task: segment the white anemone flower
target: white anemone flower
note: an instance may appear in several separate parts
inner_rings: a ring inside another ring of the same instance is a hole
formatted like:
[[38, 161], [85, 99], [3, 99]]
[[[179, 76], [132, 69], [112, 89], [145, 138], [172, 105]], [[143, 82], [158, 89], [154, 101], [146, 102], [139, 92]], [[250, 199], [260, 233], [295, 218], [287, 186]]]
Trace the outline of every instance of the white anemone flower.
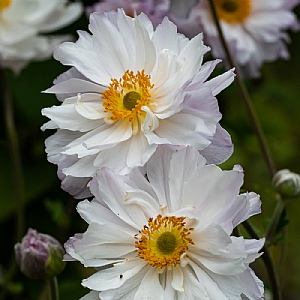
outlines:
[[121, 174], [128, 174], [133, 167], [144, 165], [155, 151], [159, 144], [168, 144], [182, 146], [193, 146], [203, 154], [210, 163], [221, 163], [232, 154], [232, 144], [230, 136], [219, 124], [221, 118], [216, 95], [233, 81], [234, 75], [232, 70], [207, 81], [219, 60], [211, 61], [202, 65], [203, 55], [210, 49], [203, 44], [201, 34], [190, 40], [178, 33], [175, 25], [166, 18], [155, 30], [149, 19], [143, 13], [133, 18], [125, 15], [124, 10], [102, 14], [91, 13], [89, 28], [92, 34], [82, 31], [78, 32], [79, 38], [76, 43], [66, 42], [56, 48], [53, 56], [63, 64], [73, 67], [58, 77], [54, 86], [45, 92], [56, 93], [59, 99], [64, 100], [61, 105], [43, 109], [42, 114], [50, 119], [41, 129], [57, 129], [57, 132], [46, 140], [46, 149], [49, 161], [58, 165], [58, 173], [62, 183], [62, 188], [78, 198], [86, 196], [86, 184], [99, 168], [106, 166]]
[[[290, 41], [288, 34], [285, 31], [289, 29], [295, 30], [299, 30], [299, 23], [295, 15], [292, 11], [293, 7], [300, 2], [297, 0], [241, 0], [214, 0], [217, 12], [224, 34], [225, 38], [235, 60], [235, 63], [240, 66], [244, 76], [251, 77], [256, 77], [260, 76], [260, 69], [263, 62], [269, 62], [274, 61], [280, 58], [288, 59], [290, 55], [285, 44]], [[189, 23], [199, 23], [199, 30], [203, 31], [206, 43], [211, 47], [214, 57], [221, 58], [225, 60], [225, 56], [216, 27], [208, 0], [200, 0], [196, 6], [192, 8], [189, 18]]]
[[261, 255], [259, 251], [264, 243], [264, 239], [257, 240], [231, 236], [234, 227], [260, 211], [260, 203], [259, 196], [253, 192], [238, 194], [243, 181], [243, 169], [236, 165], [232, 171], [223, 171], [215, 165], [207, 165], [205, 160], [195, 149], [188, 147], [175, 152], [165, 148], [169, 146], [160, 146], [155, 154], [151, 157], [146, 166], [148, 182], [139, 170], [133, 170], [129, 177], [116, 174], [108, 168], [102, 168], [91, 181], [90, 188], [95, 197], [91, 202], [87, 200], [78, 203], [77, 209], [82, 218], [89, 224], [86, 232], [73, 236], [65, 245], [67, 253], [65, 260], [78, 260], [86, 267], [95, 267], [98, 271], [81, 283], [92, 291], [81, 300], [103, 299], [126, 300], [164, 300], [175, 299], [190, 300], [195, 299], [234, 300], [243, 299], [258, 300], [263, 299], [263, 284], [248, 265]]
[[28, 64], [31, 60], [39, 60], [51, 57], [53, 53], [53, 48], [64, 41], [72, 38], [66, 35], [58, 36], [47, 36], [45, 35], [68, 25], [79, 17], [83, 10], [82, 6], [79, 2], [73, 3], [69, 3], [65, 0], [2, 0], [0, 3], [0, 65], [11, 68], [17, 73]]

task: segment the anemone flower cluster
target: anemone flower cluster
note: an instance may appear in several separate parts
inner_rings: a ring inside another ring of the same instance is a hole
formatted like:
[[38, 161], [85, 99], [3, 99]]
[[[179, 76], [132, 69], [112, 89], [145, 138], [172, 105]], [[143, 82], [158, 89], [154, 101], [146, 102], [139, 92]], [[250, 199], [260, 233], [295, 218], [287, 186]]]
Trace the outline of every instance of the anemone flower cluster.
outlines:
[[190, 40], [177, 32], [177, 26], [166, 18], [155, 27], [144, 13], [127, 16], [123, 9], [116, 11], [90, 14], [89, 32], [79, 31], [79, 39], [75, 42], [65, 42], [54, 50], [54, 58], [71, 68], [56, 79], [54, 85], [44, 92], [55, 94], [62, 104], [41, 110], [42, 114], [50, 119], [41, 129], [56, 129], [55, 133], [46, 140], [46, 151], [50, 162], [57, 165], [62, 188], [77, 198], [94, 197], [79, 202], [77, 208], [80, 215], [88, 224], [87, 231], [70, 238], [65, 245], [67, 261], [79, 261], [86, 267], [93, 267], [98, 271], [81, 283], [91, 290], [82, 300], [130, 300], [205, 299], [236, 300], [241, 299], [262, 300], [264, 292], [263, 284], [248, 265], [261, 255], [264, 239], [255, 240], [232, 236], [233, 229], [248, 218], [260, 212], [260, 198], [254, 192], [238, 194], [243, 182], [243, 169], [237, 165], [230, 171], [222, 171], [216, 164], [223, 162], [232, 154], [233, 148], [230, 136], [220, 125], [221, 116], [216, 96], [234, 80], [234, 70], [230, 70], [216, 77], [211, 76], [220, 59], [203, 63], [203, 57], [210, 49], [203, 44], [203, 35], [199, 34]]
[[17, 73], [23, 68], [32, 60], [40, 60], [50, 58], [53, 53], [53, 48], [64, 41], [72, 39], [67, 35], [57, 36], [47, 36], [46, 34], [50, 33], [68, 25], [78, 18], [83, 11], [82, 6], [79, 2], [69, 3], [65, 0], [29, 0], [5, 0], [0, 2], [0, 65], [6, 67], [10, 68]]

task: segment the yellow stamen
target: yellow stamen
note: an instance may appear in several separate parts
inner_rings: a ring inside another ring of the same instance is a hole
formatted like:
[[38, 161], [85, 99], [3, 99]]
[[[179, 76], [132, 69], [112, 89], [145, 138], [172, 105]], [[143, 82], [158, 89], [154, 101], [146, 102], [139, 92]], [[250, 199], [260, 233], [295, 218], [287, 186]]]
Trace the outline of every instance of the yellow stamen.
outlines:
[[0, 0], [0, 12], [11, 5], [11, 0]]
[[188, 244], [193, 244], [192, 240], [189, 236], [193, 228], [186, 228], [185, 217], [173, 217], [175, 216], [163, 217], [162, 215], [158, 215], [155, 219], [151, 218], [148, 221], [148, 225], [145, 225], [143, 229], [135, 237], [136, 240], [135, 245], [139, 257], [147, 261], [149, 265], [156, 267], [159, 269], [170, 266], [175, 266], [180, 263], [180, 257], [188, 250]]
[[105, 109], [105, 112], [109, 113], [109, 119], [115, 122], [122, 119], [123, 120], [132, 121], [136, 120], [138, 115], [145, 115], [145, 112], [140, 109], [144, 106], [150, 106], [150, 99], [151, 95], [150, 92], [154, 85], [150, 81], [150, 75], [145, 75], [145, 70], [139, 71], [135, 74], [131, 71], [127, 70], [124, 74], [119, 80], [113, 78], [107, 90], [102, 93], [103, 105]]
[[251, 0], [214, 0], [215, 2], [217, 13], [220, 19], [228, 23], [243, 23], [251, 13]]

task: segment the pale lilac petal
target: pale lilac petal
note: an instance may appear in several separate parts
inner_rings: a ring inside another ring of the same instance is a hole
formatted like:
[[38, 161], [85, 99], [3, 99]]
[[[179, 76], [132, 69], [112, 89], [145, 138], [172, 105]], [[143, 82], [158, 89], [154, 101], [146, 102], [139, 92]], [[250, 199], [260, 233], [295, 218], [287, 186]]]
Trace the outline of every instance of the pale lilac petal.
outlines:
[[63, 105], [59, 106], [53, 106], [50, 108], [44, 108], [42, 111], [42, 115], [46, 116], [59, 126], [60, 129], [68, 129], [66, 130], [85, 132], [95, 129], [99, 125], [99, 120], [94, 120], [88, 119], [82, 116], [76, 111], [75, 106], [75, 101], [79, 98], [78, 97], [69, 98], [64, 101]]
[[212, 143], [207, 147], [202, 150], [200, 150], [200, 152], [206, 159], [208, 164], [219, 164], [224, 162], [232, 155], [234, 148], [232, 142], [231, 137], [227, 131], [222, 128], [218, 123], [216, 129], [216, 130]]
[[106, 88], [106, 87], [84, 80], [75, 78], [71, 78], [67, 80], [56, 84], [52, 87], [44, 91], [44, 93], [66, 94], [69, 93], [90, 93], [94, 92], [95, 93], [102, 93]]
[[183, 275], [182, 268], [178, 266], [177, 266], [173, 268], [173, 276], [171, 284], [173, 288], [177, 291], [182, 292], [184, 292], [184, 279]]
[[213, 280], [203, 269], [193, 262], [191, 260], [190, 264], [197, 277], [197, 278], [202, 285], [205, 290], [206, 299], [230, 300], [239, 300], [240, 298], [237, 299], [233, 298], [228, 298], [220, 288], [218, 285], [218, 282]]
[[[224, 207], [229, 207], [236, 201], [236, 197], [238, 194], [243, 181], [243, 173], [235, 171], [223, 171], [214, 165], [209, 165], [202, 168], [198, 168], [196, 172], [190, 177], [189, 181], [185, 183], [183, 195], [183, 205], [194, 205], [197, 209], [199, 220], [199, 226], [204, 227], [204, 228], [209, 224], [214, 223], [218, 224], [223, 218], [224, 213], [225, 215]], [[235, 216], [231, 216], [232, 220]]]
[[202, 120], [196, 117], [189, 114], [177, 114], [166, 119], [160, 120], [160, 126], [152, 133], [146, 136], [150, 144], [165, 144], [178, 145], [193, 146], [197, 149], [201, 150], [208, 146], [212, 141], [215, 132], [213, 128], [212, 129], [208, 128]]
[[[137, 259], [139, 260], [126, 261], [116, 264], [112, 267], [102, 271], [98, 272], [91, 276], [87, 279], [83, 280], [82, 285], [96, 291], [104, 291], [122, 286], [127, 280], [136, 275], [146, 266], [146, 262], [141, 261], [143, 260]], [[123, 275], [121, 279], [120, 275]]]
[[136, 166], [143, 166], [149, 159], [155, 151], [157, 147], [157, 145], [153, 144], [149, 144], [145, 136], [142, 131], [141, 131], [136, 134], [132, 136], [130, 140], [126, 141], [123, 146], [124, 147], [128, 149], [126, 160], [126, 165], [130, 168], [132, 168]]
[[129, 233], [129, 228], [126, 226], [123, 227], [109, 222], [108, 224], [102, 225], [95, 223], [91, 223], [86, 231], [83, 235], [81, 239], [74, 242], [74, 246], [76, 254], [80, 256], [83, 260], [87, 260], [109, 258], [113, 258], [113, 259], [126, 257], [125, 256], [129, 253], [133, 252], [135, 250], [134, 243], [132, 243], [133, 235], [135, 231], [132, 228], [132, 234]]
[[159, 275], [156, 269], [150, 267], [145, 275], [142, 280], [134, 297], [133, 300], [145, 299], [149, 299], [153, 300], [155, 299], [160, 300], [164, 300], [163, 295], [165, 294], [164, 293], [163, 289], [159, 280]]
[[218, 285], [229, 299], [237, 300], [241, 299], [241, 294], [246, 294], [249, 300], [259, 300], [263, 299], [264, 290], [262, 281], [259, 280], [254, 273], [249, 267], [248, 269], [241, 274], [234, 276], [223, 276], [207, 271], [211, 278], [218, 283]]
[[95, 291], [91, 291], [91, 292], [87, 294], [83, 297], [80, 298], [80, 300], [98, 300], [100, 299], [99, 294], [99, 292]]
[[106, 168], [103, 168], [100, 173], [99, 171], [96, 176], [91, 183], [91, 190], [97, 192], [103, 201], [114, 213], [116, 215], [126, 223], [138, 230], [142, 227], [134, 222], [135, 217], [130, 214], [131, 209], [130, 205], [126, 206], [124, 203], [127, 197], [126, 188], [121, 176], [116, 175], [110, 170]]
[[55, 59], [60, 61], [61, 63], [65, 65], [74, 67], [82, 74], [87, 78], [99, 84], [105, 85], [107, 86], [109, 84], [111, 77], [107, 72], [101, 65], [99, 62], [95, 52], [89, 49], [84, 48], [74, 43], [66, 42], [61, 45], [55, 49], [54, 56]]

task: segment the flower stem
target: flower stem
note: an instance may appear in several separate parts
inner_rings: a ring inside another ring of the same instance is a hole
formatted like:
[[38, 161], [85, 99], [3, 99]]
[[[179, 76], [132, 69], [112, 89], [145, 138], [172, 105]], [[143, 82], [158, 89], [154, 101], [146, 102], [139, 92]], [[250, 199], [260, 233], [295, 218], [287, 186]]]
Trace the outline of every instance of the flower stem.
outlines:
[[11, 95], [4, 72], [0, 70], [1, 94], [2, 98], [4, 102], [4, 108], [6, 131], [7, 136], [8, 144], [12, 167], [12, 175], [14, 186], [14, 194], [16, 214], [16, 232], [15, 236], [16, 242], [20, 241], [24, 233], [25, 228], [24, 223], [24, 212], [23, 210], [25, 194], [24, 191], [24, 181], [19, 142], [17, 131], [15, 125], [13, 104]]
[[267, 241], [271, 241], [273, 237], [276, 232], [276, 229], [279, 222], [282, 214], [285, 208], [285, 201], [279, 194], [278, 196], [277, 203], [273, 212], [270, 224], [268, 227], [266, 234], [266, 239]]
[[[267, 143], [261, 124], [251, 100], [250, 96], [240, 74], [239, 68], [235, 64], [228, 46], [223, 33], [218, 17], [215, 5], [213, 0], [209, 0], [212, 13], [223, 48], [230, 68], [235, 68], [236, 76], [235, 80], [236, 82], [244, 102], [251, 122], [257, 137], [260, 149], [268, 170], [271, 180], [276, 172], [276, 168]], [[280, 286], [278, 276], [272, 261], [272, 259], [267, 248], [263, 246], [262, 250], [264, 253], [262, 257], [267, 270], [272, 287], [273, 295], [273, 300], [280, 300], [282, 299]], [[279, 194], [278, 196], [279, 200], [275, 208], [272, 218], [271, 224], [267, 232], [267, 239], [271, 237], [274, 233], [281, 215], [284, 208], [284, 203]], [[249, 223], [246, 220], [243, 225], [252, 238], [258, 239], [259, 237]]]
[[[12, 177], [12, 181], [14, 185], [14, 198], [16, 213], [16, 221], [15, 242], [20, 241], [24, 233], [25, 228], [24, 211], [24, 200], [25, 196], [24, 191], [24, 181], [19, 144], [18, 134], [15, 126], [13, 105], [11, 95], [6, 78], [4, 72], [0, 67], [0, 97], [3, 101], [4, 118], [5, 122], [6, 132], [11, 162]], [[7, 287], [7, 285], [12, 279], [16, 270], [17, 270], [15, 260], [13, 256], [7, 273], [4, 280], [3, 287]], [[0, 295], [0, 300], [5, 299], [7, 291], [7, 289], [3, 288], [3, 289]]]
[[225, 38], [218, 18], [216, 9], [214, 4], [214, 0], [209, 0], [210, 5], [213, 16], [219, 35], [227, 60], [231, 68], [235, 68], [236, 77], [235, 80], [240, 91], [243, 100], [246, 106], [247, 111], [258, 140], [260, 148], [268, 169], [271, 179], [276, 172], [276, 168], [274, 163], [267, 143], [258, 117], [255, 110], [248, 92], [239, 72], [238, 66], [235, 66], [235, 64]]
[[48, 278], [49, 295], [49, 300], [59, 300], [59, 294], [57, 278], [55, 275], [54, 277], [53, 277], [49, 279]]
[[[262, 259], [266, 267], [270, 281], [271, 286], [273, 293], [273, 300], [282, 300], [282, 295], [279, 282], [279, 279], [273, 263], [272, 259], [268, 250], [264, 245], [261, 250], [262, 253], [263, 251]], [[258, 236], [249, 222], [246, 221], [242, 223], [243, 226], [252, 238], [259, 239], [259, 236]]]

